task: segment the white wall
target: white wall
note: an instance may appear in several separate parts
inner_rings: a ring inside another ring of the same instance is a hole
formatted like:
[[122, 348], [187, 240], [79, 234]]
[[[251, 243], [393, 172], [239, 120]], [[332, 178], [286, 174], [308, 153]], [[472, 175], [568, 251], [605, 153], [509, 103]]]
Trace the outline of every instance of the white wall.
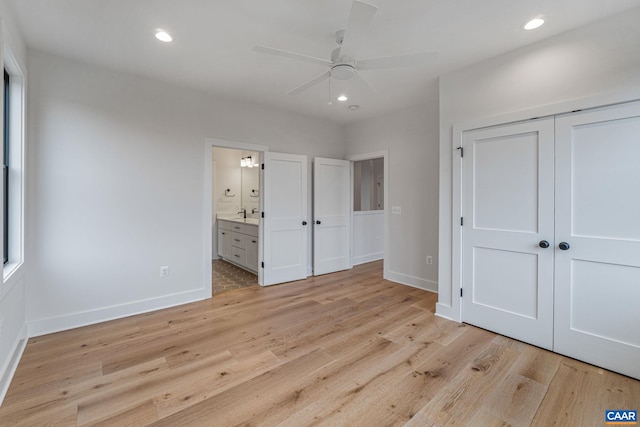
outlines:
[[[343, 135], [340, 126], [267, 107], [231, 100], [77, 62], [42, 53], [30, 52], [29, 163], [27, 227], [31, 230], [27, 241], [31, 263], [28, 273], [27, 314], [32, 336], [207, 297], [203, 282], [204, 167], [203, 150], [206, 137], [268, 145], [272, 151], [342, 158], [344, 154]], [[159, 279], [159, 266], [170, 266], [170, 277]]]
[[440, 202], [439, 295], [438, 314], [459, 320], [459, 311], [451, 308], [458, 304], [451, 289], [460, 285], [452, 283], [452, 222], [452, 217], [460, 214], [452, 212], [452, 162], [457, 161], [456, 144], [452, 138], [452, 125], [465, 124], [498, 115], [508, 115], [510, 120], [531, 118], [535, 115], [546, 115], [595, 106], [596, 102], [614, 102], [638, 97], [640, 84], [640, 8], [551, 38], [538, 43], [446, 75], [440, 78]]
[[389, 258], [385, 260], [389, 279], [425, 289], [433, 290], [437, 289], [437, 264], [426, 265], [426, 256], [430, 255], [437, 259], [438, 237], [438, 107], [436, 99], [429, 98], [430, 102], [381, 117], [359, 122], [346, 126], [347, 155], [354, 155], [389, 149], [389, 176], [383, 178], [389, 181], [389, 193], [384, 196], [389, 198], [390, 206], [400, 206], [402, 210], [400, 215], [390, 215]]
[[[26, 262], [14, 272], [11, 276], [0, 282], [0, 320], [2, 333], [0, 335], [0, 403], [7, 389], [17, 362], [17, 357], [20, 353], [26, 341], [26, 315], [25, 292], [25, 270], [28, 263]], [[12, 12], [4, 1], [0, 1], [0, 47], [4, 47], [3, 52], [3, 69], [4, 67], [4, 58], [8, 48], [21, 71], [26, 75], [26, 47], [19, 31], [14, 24]]]

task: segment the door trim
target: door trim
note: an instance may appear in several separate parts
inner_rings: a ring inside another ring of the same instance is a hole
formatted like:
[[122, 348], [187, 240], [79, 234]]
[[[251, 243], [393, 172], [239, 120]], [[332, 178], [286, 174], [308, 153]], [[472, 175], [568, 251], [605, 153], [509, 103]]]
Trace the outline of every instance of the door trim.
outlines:
[[[203, 211], [203, 226], [202, 230], [203, 242], [203, 288], [206, 294], [212, 297], [212, 272], [211, 263], [213, 254], [212, 249], [213, 206], [212, 187], [213, 170], [212, 159], [213, 147], [229, 148], [241, 150], [256, 151], [260, 153], [261, 159], [264, 152], [269, 151], [269, 147], [265, 145], [260, 145], [242, 142], [238, 141], [226, 140], [210, 137], [206, 137], [204, 143]], [[260, 223], [259, 230], [259, 260], [263, 259], [263, 227]], [[258, 271], [258, 284], [263, 285], [263, 272], [261, 268]], [[260, 193], [263, 194], [263, 181], [261, 177], [260, 182]], [[263, 211], [263, 196], [260, 199], [260, 210]]]
[[[383, 278], [388, 280], [389, 251], [390, 225], [390, 207], [389, 202], [390, 198], [389, 187], [389, 149], [372, 152], [345, 156], [345, 160], [351, 161], [351, 180], [350, 191], [351, 221], [353, 225], [353, 192], [354, 188], [353, 175], [353, 161], [367, 160], [379, 158], [383, 157], [384, 185], [384, 233]], [[354, 247], [353, 227], [351, 227], [351, 247]], [[353, 251], [351, 251], [350, 263], [350, 267], [353, 268]]]

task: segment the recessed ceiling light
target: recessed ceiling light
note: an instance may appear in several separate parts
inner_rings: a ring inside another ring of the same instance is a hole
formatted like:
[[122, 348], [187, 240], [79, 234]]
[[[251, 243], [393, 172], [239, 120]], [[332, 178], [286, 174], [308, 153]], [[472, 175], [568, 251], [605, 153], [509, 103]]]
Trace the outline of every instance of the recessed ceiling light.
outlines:
[[360, 108], [359, 105], [355, 105], [356, 104], [352, 105], [349, 105], [348, 108], [349, 110], [354, 111]]
[[525, 24], [524, 27], [525, 30], [532, 30], [538, 28], [544, 24], [544, 19], [540, 18], [534, 18]]
[[167, 43], [172, 41], [172, 37], [166, 32], [162, 30], [157, 30], [155, 37], [159, 40], [163, 42], [167, 42]]
[[338, 96], [337, 100], [341, 102], [344, 102], [348, 100], [348, 97], [346, 95], [342, 94], [343, 95]]

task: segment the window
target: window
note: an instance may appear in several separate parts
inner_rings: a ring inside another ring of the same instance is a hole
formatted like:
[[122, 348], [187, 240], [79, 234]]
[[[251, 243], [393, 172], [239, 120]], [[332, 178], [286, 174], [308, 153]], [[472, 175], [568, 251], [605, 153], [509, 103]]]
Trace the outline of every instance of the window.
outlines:
[[[3, 186], [2, 190], [3, 232], [3, 283], [11, 287], [21, 275], [17, 274], [24, 260], [24, 141], [24, 99], [25, 91], [24, 74], [7, 45], [4, 45], [4, 61], [3, 144]], [[16, 280], [9, 280], [13, 276]]]
[[9, 148], [10, 122], [9, 118], [10, 110], [10, 78], [8, 73], [5, 68], [4, 73], [4, 110], [3, 153], [3, 213], [3, 264], [7, 264], [9, 257], [9, 202]]

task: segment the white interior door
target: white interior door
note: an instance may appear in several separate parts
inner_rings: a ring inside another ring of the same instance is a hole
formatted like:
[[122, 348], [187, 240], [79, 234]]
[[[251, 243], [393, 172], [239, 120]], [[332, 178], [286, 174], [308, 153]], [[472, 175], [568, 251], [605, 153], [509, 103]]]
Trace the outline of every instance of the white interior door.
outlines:
[[307, 278], [308, 233], [307, 182], [307, 156], [265, 152], [263, 177], [264, 181], [264, 219], [263, 272], [264, 276], [263, 285], [271, 285]]
[[313, 269], [314, 275], [320, 275], [350, 268], [350, 244], [351, 180], [350, 175], [351, 165], [349, 161], [315, 157], [314, 162], [314, 256]]
[[463, 205], [462, 304], [464, 321], [551, 350], [553, 343], [553, 271], [554, 191], [553, 173], [554, 165], [554, 122], [552, 117], [516, 124], [470, 131], [463, 134]]
[[[556, 245], [555, 334], [555, 351], [640, 379], [640, 257], [640, 102], [560, 116], [556, 121]], [[563, 251], [557, 245], [562, 242], [569, 244]]]

